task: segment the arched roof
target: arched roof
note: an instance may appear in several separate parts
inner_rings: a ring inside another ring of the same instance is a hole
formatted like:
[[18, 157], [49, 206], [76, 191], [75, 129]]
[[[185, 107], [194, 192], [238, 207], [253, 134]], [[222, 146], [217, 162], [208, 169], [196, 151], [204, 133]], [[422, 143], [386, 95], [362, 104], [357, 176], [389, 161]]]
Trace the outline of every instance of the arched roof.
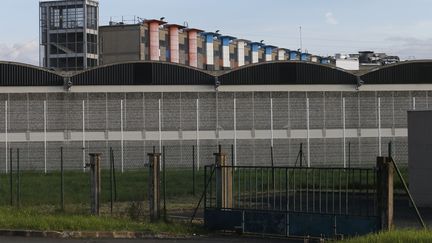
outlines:
[[100, 66], [96, 68], [85, 71], [71, 77], [71, 80], [74, 85], [213, 85], [214, 83], [215, 77], [201, 70], [184, 65], [165, 62], [150, 62], [144, 61], [142, 62], [131, 62]]
[[428, 61], [416, 61], [402, 62], [395, 64], [381, 67], [377, 69], [371, 71], [361, 76], [361, 79], [367, 84], [419, 84], [432, 83], [432, 61]]
[[245, 66], [221, 73], [214, 72], [212, 73], [185, 65], [166, 62], [152, 61], [128, 62], [101, 66], [67, 76], [61, 73], [30, 65], [11, 62], [0, 62], [0, 86], [60, 86], [64, 84], [64, 78], [68, 76], [74, 85], [215, 85], [216, 78], [222, 85], [278, 85], [285, 84], [289, 85], [304, 84], [317, 85], [346, 84], [357, 84], [359, 78], [366, 84], [418, 84], [427, 83], [432, 84], [432, 61], [416, 61], [402, 62], [397, 64], [379, 67], [361, 76], [331, 66], [308, 62], [294, 61], [278, 61], [259, 63]]
[[4, 62], [0, 61], [0, 86], [52, 86], [63, 85], [63, 77], [57, 73], [38, 67], [26, 64], [11, 62]]
[[356, 84], [357, 80], [357, 76], [343, 70], [331, 66], [308, 62], [292, 61], [276, 61], [272, 62], [267, 62], [248, 65], [231, 71], [220, 76], [219, 79], [222, 85], [270, 85], [293, 84]]

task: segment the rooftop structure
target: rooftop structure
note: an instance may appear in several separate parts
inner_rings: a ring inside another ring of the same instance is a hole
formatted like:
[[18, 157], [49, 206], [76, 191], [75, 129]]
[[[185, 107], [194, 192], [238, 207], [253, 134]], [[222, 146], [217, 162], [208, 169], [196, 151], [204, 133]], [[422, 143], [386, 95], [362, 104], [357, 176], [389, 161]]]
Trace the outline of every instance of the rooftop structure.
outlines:
[[40, 65], [46, 68], [63, 71], [75, 71], [97, 66], [99, 57], [98, 52], [98, 0], [69, 0], [67, 1], [46, 1], [40, 2]]

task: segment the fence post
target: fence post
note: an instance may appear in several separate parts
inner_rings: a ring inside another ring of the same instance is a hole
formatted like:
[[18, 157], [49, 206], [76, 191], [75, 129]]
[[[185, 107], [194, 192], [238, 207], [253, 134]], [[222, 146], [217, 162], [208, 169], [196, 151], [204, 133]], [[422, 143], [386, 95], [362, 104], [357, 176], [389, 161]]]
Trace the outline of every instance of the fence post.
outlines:
[[114, 187], [114, 175], [113, 160], [113, 156], [112, 147], [110, 147], [110, 155], [109, 159], [110, 163], [110, 211], [111, 215], [113, 214], [113, 210], [114, 196], [113, 189], [114, 191], [113, 185]]
[[227, 158], [226, 154], [221, 151], [221, 147], [219, 145], [219, 152], [214, 154], [215, 158], [215, 162], [216, 188], [216, 208], [232, 208], [233, 204], [232, 179], [232, 173], [233, 167], [228, 167], [226, 159]]
[[17, 152], [17, 161], [16, 159], [17, 165], [16, 163], [17, 171], [17, 181], [16, 190], [17, 190], [16, 192], [17, 196], [16, 194], [17, 200], [17, 207], [20, 207], [20, 157], [19, 159], [20, 152], [18, 147]]
[[377, 189], [378, 197], [378, 213], [380, 217], [381, 223], [381, 230], [391, 230], [393, 225], [393, 181], [394, 167], [389, 157], [377, 157], [378, 181], [378, 191]]
[[61, 206], [61, 210], [63, 211], [65, 210], [64, 197], [64, 168], [63, 151], [63, 147], [61, 147], [60, 150], [61, 174]]
[[192, 149], [192, 193], [194, 197], [195, 195], [195, 147], [193, 144]]
[[9, 154], [9, 171], [10, 193], [10, 206], [13, 206], [13, 171], [12, 162], [13, 164], [12, 157], [13, 149], [11, 148], [10, 147]]
[[91, 191], [91, 214], [95, 215], [99, 215], [100, 203], [101, 180], [101, 165], [100, 167], [101, 161], [101, 153], [90, 153], [90, 163], [85, 165], [87, 166], [85, 167], [90, 167], [90, 171]]
[[161, 154], [159, 153], [150, 153], [148, 154], [149, 158], [149, 184], [148, 182], [149, 188], [148, 192], [149, 196], [149, 201], [150, 217], [151, 221], [156, 221], [160, 219], [160, 166]]
[[163, 208], [164, 220], [167, 221], [167, 216], [166, 199], [167, 184], [166, 179], [166, 153], [165, 146], [163, 146], [162, 150], [162, 158], [163, 178]]

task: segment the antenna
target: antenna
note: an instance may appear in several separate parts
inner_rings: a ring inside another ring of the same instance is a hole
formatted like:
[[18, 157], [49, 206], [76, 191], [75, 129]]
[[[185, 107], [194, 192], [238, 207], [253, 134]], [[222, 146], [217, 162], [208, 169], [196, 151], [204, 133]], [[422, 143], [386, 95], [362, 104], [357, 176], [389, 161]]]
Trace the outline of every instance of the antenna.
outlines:
[[184, 25], [187, 29], [189, 26], [189, 25], [187, 21], [184, 21], [183, 27]]
[[299, 30], [300, 44], [300, 50], [301, 52], [303, 48], [302, 47], [302, 26], [299, 26]]

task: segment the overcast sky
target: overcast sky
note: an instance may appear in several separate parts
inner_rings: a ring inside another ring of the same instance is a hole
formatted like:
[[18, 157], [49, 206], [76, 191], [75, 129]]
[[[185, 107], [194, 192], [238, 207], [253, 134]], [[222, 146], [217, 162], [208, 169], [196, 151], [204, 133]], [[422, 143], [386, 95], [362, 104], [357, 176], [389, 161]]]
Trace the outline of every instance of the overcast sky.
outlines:
[[[337, 53], [355, 53], [361, 50], [371, 50], [399, 56], [404, 59], [432, 59], [432, 0], [304, 0], [300, 1], [274, 0], [219, 0], [215, 1], [197, 0], [100, 0], [100, 24], [107, 24], [112, 16], [115, 20], [126, 19], [133, 19], [135, 15], [144, 18], [155, 18], [166, 17], [167, 22], [184, 24], [185, 20], [190, 26], [210, 31], [220, 30], [222, 34], [232, 35], [237, 37], [256, 41], [265, 40], [265, 44], [270, 44], [291, 49], [300, 48], [299, 26], [302, 26], [303, 40], [303, 48], [314, 54], [323, 55], [333, 55]], [[6, 60], [38, 64], [39, 31], [38, 22], [38, 0], [2, 0], [2, 7], [0, 11], [0, 60]]]

